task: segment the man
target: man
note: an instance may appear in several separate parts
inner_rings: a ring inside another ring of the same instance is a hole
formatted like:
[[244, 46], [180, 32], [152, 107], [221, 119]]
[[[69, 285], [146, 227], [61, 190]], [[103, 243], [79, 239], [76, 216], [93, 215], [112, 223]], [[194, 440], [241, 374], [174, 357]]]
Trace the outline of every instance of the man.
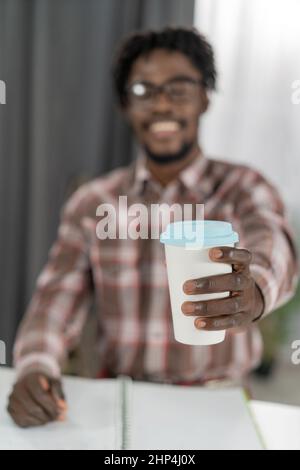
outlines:
[[[203, 36], [194, 30], [168, 28], [160, 32], [139, 33], [127, 39], [120, 49], [114, 68], [114, 81], [122, 111], [132, 127], [142, 152], [136, 163], [117, 170], [82, 187], [69, 200], [63, 212], [57, 241], [50, 253], [49, 261], [38, 281], [37, 288], [19, 332], [15, 348], [15, 363], [19, 377], [10, 398], [8, 410], [17, 424], [24, 427], [40, 425], [56, 419], [64, 419], [66, 405], [62, 392], [60, 378], [62, 363], [80, 336], [92, 294], [97, 301], [99, 316], [99, 359], [101, 366], [99, 377], [114, 377], [122, 373], [141, 380], [177, 383], [205, 383], [211, 380], [242, 378], [260, 362], [261, 342], [256, 323], [292, 296], [297, 281], [296, 254], [282, 202], [275, 188], [257, 172], [245, 166], [209, 159], [202, 154], [198, 139], [199, 120], [209, 106], [209, 91], [215, 89], [216, 79], [213, 51]], [[128, 204], [177, 203], [205, 204], [205, 219], [230, 221], [240, 236], [240, 247], [212, 249], [210, 255], [213, 261], [233, 265], [233, 273], [206, 278], [188, 280], [182, 288], [189, 295], [231, 291], [230, 298], [197, 302], [184, 302], [182, 312], [195, 318], [195, 328], [207, 330], [227, 329], [225, 343], [206, 347], [187, 346], [176, 342], [173, 335], [167, 279], [163, 247], [158, 240], [100, 239], [96, 235], [97, 207], [107, 202], [117, 208], [120, 195], [128, 196]]]

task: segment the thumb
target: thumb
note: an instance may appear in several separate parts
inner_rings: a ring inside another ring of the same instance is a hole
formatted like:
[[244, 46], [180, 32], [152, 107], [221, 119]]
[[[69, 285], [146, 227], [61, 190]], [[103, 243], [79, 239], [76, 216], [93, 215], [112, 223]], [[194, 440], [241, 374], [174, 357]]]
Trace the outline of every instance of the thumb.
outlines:
[[39, 385], [40, 385], [44, 392], [48, 392], [50, 390], [50, 386], [49, 379], [46, 377], [42, 375], [39, 375], [38, 378]]

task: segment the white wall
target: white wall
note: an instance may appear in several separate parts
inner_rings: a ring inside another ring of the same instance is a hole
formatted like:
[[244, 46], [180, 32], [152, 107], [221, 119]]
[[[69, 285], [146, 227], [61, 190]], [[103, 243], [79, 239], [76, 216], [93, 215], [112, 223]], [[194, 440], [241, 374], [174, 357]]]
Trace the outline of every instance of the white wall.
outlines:
[[300, 209], [300, 105], [292, 104], [293, 82], [300, 79], [300, 0], [196, 0], [195, 24], [201, 32], [205, 34], [214, 47], [219, 75], [219, 91], [212, 96], [211, 108], [204, 121], [201, 131], [203, 146], [207, 153], [252, 165], [259, 169], [273, 182], [278, 186], [283, 197], [292, 213], [296, 225]]

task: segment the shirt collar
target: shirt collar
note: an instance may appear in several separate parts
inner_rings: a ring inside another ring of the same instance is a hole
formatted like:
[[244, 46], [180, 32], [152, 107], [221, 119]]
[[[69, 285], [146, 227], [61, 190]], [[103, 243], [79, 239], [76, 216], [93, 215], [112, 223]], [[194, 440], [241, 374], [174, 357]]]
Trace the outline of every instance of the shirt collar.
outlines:
[[[178, 180], [188, 189], [193, 189], [197, 185], [204, 174], [208, 164], [208, 160], [203, 154], [200, 150], [198, 155], [192, 163], [182, 170], [178, 176]], [[160, 186], [158, 182], [154, 181], [151, 173], [148, 169], [146, 163], [146, 156], [142, 153], [140, 153], [137, 159], [134, 163], [132, 169], [132, 185], [131, 190], [132, 194], [137, 195], [143, 195], [147, 184], [150, 181]]]

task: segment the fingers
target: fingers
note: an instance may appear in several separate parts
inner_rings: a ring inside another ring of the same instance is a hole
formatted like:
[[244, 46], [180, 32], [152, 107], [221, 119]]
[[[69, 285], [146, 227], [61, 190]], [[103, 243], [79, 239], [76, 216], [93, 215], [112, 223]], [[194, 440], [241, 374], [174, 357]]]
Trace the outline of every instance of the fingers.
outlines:
[[236, 265], [237, 267], [244, 268], [248, 268], [252, 258], [251, 254], [248, 250], [244, 249], [237, 248], [231, 247], [219, 247], [217, 248], [212, 248], [209, 253], [211, 260], [215, 262], [228, 263], [232, 265]]
[[46, 392], [48, 392], [50, 388], [50, 385], [48, 379], [47, 380], [44, 376], [40, 376], [39, 375], [38, 380], [42, 389]]
[[62, 385], [61, 381], [57, 380], [52, 380], [50, 383], [50, 388], [51, 394], [53, 397], [59, 409], [60, 413], [60, 419], [62, 416], [65, 420], [65, 414], [67, 410], [67, 405], [64, 392], [63, 391]]
[[196, 328], [200, 330], [210, 331], [214, 331], [227, 330], [233, 328], [240, 328], [249, 325], [252, 321], [248, 314], [244, 312], [241, 312], [236, 314], [228, 316], [222, 316], [211, 318], [196, 318], [194, 323]]
[[65, 402], [61, 384], [59, 380], [53, 380], [36, 373], [26, 377], [15, 385], [12, 393], [9, 398], [8, 411], [16, 424], [22, 427], [40, 426], [56, 420], [64, 420], [67, 407]]
[[63, 390], [61, 381], [59, 380], [51, 380], [50, 385], [50, 389], [52, 394], [57, 400], [61, 400], [65, 402], [65, 395]]
[[42, 423], [24, 412], [24, 410], [19, 408], [15, 405], [9, 404], [7, 410], [11, 416], [16, 425], [22, 428], [26, 428], [33, 427], [42, 426]]
[[8, 410], [16, 424], [22, 427], [36, 426], [40, 426], [45, 424], [50, 421], [48, 414], [33, 400], [23, 383], [18, 383], [15, 387], [13, 392], [9, 400]]
[[217, 317], [219, 316], [230, 315], [241, 312], [246, 310], [246, 303], [243, 295], [238, 295], [236, 296], [219, 299], [214, 299], [206, 301], [190, 302], [184, 302], [182, 305], [182, 311], [185, 315], [190, 316], [200, 316], [204, 318]]
[[183, 287], [184, 292], [188, 295], [193, 295], [213, 293], [218, 293], [232, 291], [242, 291], [250, 286], [250, 277], [242, 273], [227, 273], [229, 274], [216, 275], [187, 281]]
[[208, 331], [216, 331], [247, 326], [252, 322], [251, 310], [249, 307], [249, 300], [251, 296], [253, 280], [249, 274], [249, 267], [251, 260], [251, 254], [248, 250], [231, 247], [219, 247], [210, 249], [209, 255], [212, 261], [216, 262], [227, 263], [233, 266], [233, 272], [225, 274], [205, 277], [197, 279], [189, 280], [184, 284], [183, 289], [186, 295], [201, 295], [228, 292], [234, 293], [229, 297], [196, 302], [188, 301], [182, 304], [182, 311], [185, 315], [197, 317], [194, 321], [196, 328]]
[[41, 382], [45, 384], [47, 383], [47, 379], [43, 377], [36, 376], [30, 380], [26, 381], [26, 386], [29, 393], [32, 399], [37, 405], [43, 409], [49, 418], [50, 421], [53, 421], [57, 419], [59, 414], [59, 410], [56, 402], [49, 392], [45, 390], [49, 389], [49, 383], [47, 388], [41, 386]]
[[249, 287], [250, 282], [249, 271], [249, 265], [251, 261], [251, 253], [247, 250], [228, 247], [212, 248], [209, 253], [212, 260], [218, 262], [227, 263], [233, 266], [236, 272], [220, 275], [210, 276], [197, 279], [187, 280], [183, 286], [184, 292], [188, 295], [214, 293], [232, 291], [241, 291]]
[[31, 416], [24, 408], [21, 403], [16, 400], [14, 402], [10, 402], [7, 408], [7, 410], [11, 416], [16, 425], [22, 428], [35, 427], [41, 426], [45, 423], [41, 420], [36, 417]]

